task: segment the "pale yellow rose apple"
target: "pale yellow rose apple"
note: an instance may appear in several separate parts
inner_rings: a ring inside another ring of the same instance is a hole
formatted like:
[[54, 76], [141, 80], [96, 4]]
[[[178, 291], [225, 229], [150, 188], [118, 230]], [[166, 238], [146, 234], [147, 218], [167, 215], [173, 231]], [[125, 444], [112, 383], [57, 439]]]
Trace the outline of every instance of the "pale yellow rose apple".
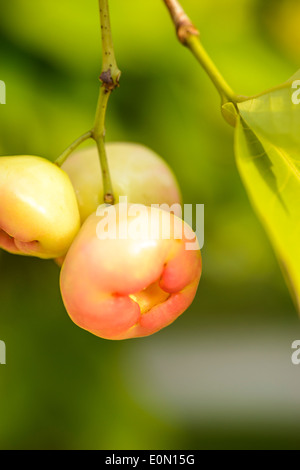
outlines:
[[28, 255], [44, 258], [53, 258], [65, 255], [80, 227], [80, 217], [76, 197], [68, 175], [54, 164], [44, 158], [33, 156], [6, 156], [0, 158], [0, 248], [15, 254]]
[[[145, 146], [134, 143], [113, 142], [105, 144], [115, 200], [118, 204], [120, 196], [127, 196], [127, 202], [149, 205], [154, 204], [166, 204], [170, 206], [174, 204], [181, 204], [181, 196], [178, 184], [172, 171], [165, 161], [154, 152]], [[78, 202], [82, 222], [103, 203], [103, 185], [98, 153], [96, 143], [91, 146], [74, 152], [69, 157], [62, 166], [62, 169], [68, 173], [74, 187]]]
[[[202, 270], [201, 255], [195, 234], [189, 226], [179, 218], [160, 209], [154, 209], [146, 206], [130, 205], [127, 212], [121, 203], [115, 206], [101, 207], [85, 221], [66, 256], [61, 272], [60, 281], [61, 293], [67, 312], [75, 324], [99, 337], [115, 340], [151, 335], [170, 324], [189, 307], [195, 297]], [[187, 249], [192, 240], [195, 250]], [[115, 229], [111, 229], [110, 225], [115, 219]], [[139, 207], [144, 209], [139, 213]]]

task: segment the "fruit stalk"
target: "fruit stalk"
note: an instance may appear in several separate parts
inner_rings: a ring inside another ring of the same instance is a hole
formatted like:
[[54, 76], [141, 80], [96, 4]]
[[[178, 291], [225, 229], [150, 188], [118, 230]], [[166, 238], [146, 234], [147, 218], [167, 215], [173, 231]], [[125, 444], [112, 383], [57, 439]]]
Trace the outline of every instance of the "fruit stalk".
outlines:
[[100, 16], [101, 27], [102, 47], [102, 72], [100, 78], [106, 88], [112, 90], [119, 86], [119, 82], [120, 74], [121, 74], [116, 61], [111, 31], [110, 19], [108, 3], [108, 0], [99, 0]]
[[112, 38], [109, 13], [108, 0], [99, 0], [100, 17], [102, 41], [102, 71], [100, 77], [101, 84], [100, 89], [96, 113], [94, 125], [92, 132], [92, 138], [96, 141], [98, 150], [102, 173], [104, 193], [104, 202], [110, 204], [114, 203], [113, 189], [109, 169], [105, 146], [105, 122], [108, 100], [113, 90], [119, 86], [120, 71], [117, 65], [114, 50]]
[[229, 102], [235, 103], [239, 100], [236, 95], [227, 83], [203, 47], [199, 38], [199, 32], [187, 15], [177, 0], [163, 0], [168, 9], [176, 29], [178, 40], [189, 49], [206, 72], [221, 96], [222, 104]]
[[92, 131], [89, 131], [84, 134], [76, 139], [55, 161], [55, 164], [60, 167], [62, 166], [62, 165], [74, 150], [81, 144], [85, 141], [92, 137]]

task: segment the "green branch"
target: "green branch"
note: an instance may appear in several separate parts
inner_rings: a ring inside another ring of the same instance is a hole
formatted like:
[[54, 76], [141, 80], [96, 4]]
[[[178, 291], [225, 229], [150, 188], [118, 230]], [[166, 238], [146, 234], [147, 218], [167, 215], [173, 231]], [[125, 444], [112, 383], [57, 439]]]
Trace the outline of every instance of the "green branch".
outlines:
[[96, 142], [98, 150], [102, 174], [104, 194], [104, 202], [110, 204], [114, 203], [113, 189], [109, 169], [105, 146], [105, 122], [108, 100], [113, 90], [119, 86], [120, 72], [117, 65], [115, 57], [111, 31], [108, 3], [108, 0], [99, 0], [100, 15], [102, 42], [102, 71], [100, 77], [101, 84], [98, 101], [94, 125], [92, 132], [92, 137]]
[[92, 137], [92, 131], [89, 131], [84, 134], [75, 140], [59, 157], [55, 160], [55, 164], [60, 167], [74, 150], [81, 144], [85, 141]]
[[230, 102], [236, 103], [238, 99], [236, 95], [227, 83], [201, 44], [199, 37], [199, 32], [188, 17], [179, 3], [178, 0], [163, 0], [167, 7], [174, 23], [179, 41], [190, 50], [206, 72], [210, 78], [220, 95], [223, 104]]

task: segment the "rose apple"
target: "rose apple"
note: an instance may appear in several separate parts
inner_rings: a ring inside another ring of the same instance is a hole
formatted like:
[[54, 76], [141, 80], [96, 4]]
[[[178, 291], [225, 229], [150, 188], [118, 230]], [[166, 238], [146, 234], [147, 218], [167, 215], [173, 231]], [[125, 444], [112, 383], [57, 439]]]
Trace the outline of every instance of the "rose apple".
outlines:
[[54, 164], [44, 158], [33, 156], [9, 156], [0, 158], [0, 247], [9, 252], [17, 254], [36, 256], [42, 258], [53, 258], [65, 255], [80, 227], [80, 217], [76, 197], [68, 175]]
[[[128, 203], [136, 203], [148, 205], [165, 203], [170, 206], [181, 203], [181, 197], [178, 184], [173, 173], [165, 161], [148, 148], [139, 144], [129, 143], [106, 143], [107, 155], [116, 204], [121, 196], [127, 196]], [[61, 168], [68, 173], [76, 193], [82, 222], [92, 213], [96, 211], [97, 207], [103, 202], [103, 186], [98, 153], [96, 144], [72, 153]]]
[[[196, 239], [196, 235], [184, 221], [174, 215], [162, 210], [139, 205], [129, 205], [127, 212], [122, 203], [114, 206], [109, 206], [89, 216], [81, 228], [67, 254], [61, 271], [60, 284], [62, 296], [68, 314], [77, 325], [98, 336], [108, 339], [123, 339], [150, 335], [173, 322], [180, 314], [184, 312], [194, 299], [201, 274], [202, 267], [200, 249], [186, 250], [187, 242]], [[110, 226], [115, 219], [115, 229]], [[135, 208], [143, 208], [140, 212]]]

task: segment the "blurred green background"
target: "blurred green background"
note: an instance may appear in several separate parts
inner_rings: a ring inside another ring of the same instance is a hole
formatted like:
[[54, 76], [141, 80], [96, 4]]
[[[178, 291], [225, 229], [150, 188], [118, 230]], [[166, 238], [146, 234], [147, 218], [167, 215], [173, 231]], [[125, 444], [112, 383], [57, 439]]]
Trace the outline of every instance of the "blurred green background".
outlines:
[[[222, 118], [217, 92], [190, 53], [176, 42], [174, 30], [162, 0], [111, 0], [111, 18], [118, 65], [122, 71], [121, 87], [111, 96], [107, 119], [107, 140], [137, 141], [151, 147], [171, 164], [182, 188], [185, 203], [205, 203], [205, 245], [203, 249], [203, 275], [194, 304], [171, 326], [148, 338], [114, 342], [100, 339], [74, 325], [64, 309], [59, 290], [59, 268], [52, 262], [0, 254], [0, 339], [6, 342], [8, 364], [0, 366], [0, 449], [232, 449], [300, 448], [300, 366], [291, 365], [292, 341], [300, 338], [300, 324], [269, 242], [249, 203], [235, 166], [233, 150], [233, 131]], [[7, 104], [0, 107], [0, 151], [1, 155], [24, 154], [40, 155], [53, 160], [78, 136], [91, 127], [96, 106], [101, 68], [101, 46], [97, 0], [11, 0], [1, 3], [0, 26], [0, 79], [7, 83]], [[296, 0], [182, 0], [182, 4], [201, 32], [203, 44], [235, 91], [242, 94], [255, 94], [286, 80], [300, 67], [300, 2]]]

